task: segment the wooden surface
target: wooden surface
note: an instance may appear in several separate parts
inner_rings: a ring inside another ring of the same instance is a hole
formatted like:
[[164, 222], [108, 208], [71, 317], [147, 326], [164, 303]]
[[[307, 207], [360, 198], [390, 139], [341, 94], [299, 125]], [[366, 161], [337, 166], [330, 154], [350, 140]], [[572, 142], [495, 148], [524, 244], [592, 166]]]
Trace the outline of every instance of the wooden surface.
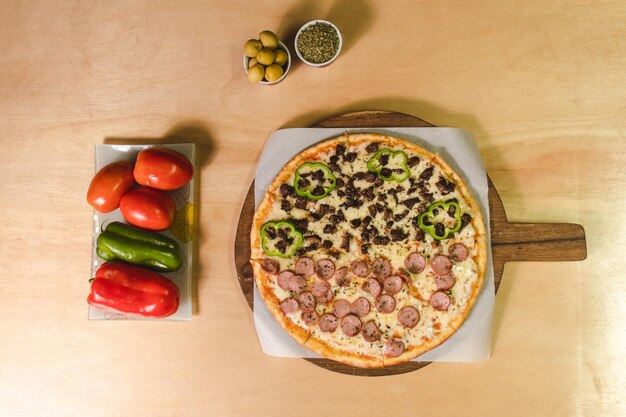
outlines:
[[[499, 288], [505, 262], [511, 261], [577, 261], [584, 260], [586, 256], [586, 244], [584, 230], [579, 224], [555, 224], [509, 223], [500, 197], [492, 181], [488, 179], [489, 193], [490, 225], [495, 291]], [[254, 278], [249, 261], [251, 256], [250, 231], [255, 211], [253, 182], [249, 189], [241, 212], [235, 238], [234, 255], [240, 287], [249, 306], [253, 310], [254, 300]], [[316, 123], [314, 127], [353, 128], [384, 127], [402, 126], [407, 127], [432, 127], [433, 125], [417, 117], [397, 112], [379, 111], [358, 111], [335, 116]], [[358, 368], [322, 358], [307, 358], [306, 360], [328, 370], [355, 376], [381, 376], [396, 375], [421, 369], [430, 363], [422, 361], [409, 362], [385, 368], [369, 369]]]
[[[225, 0], [172, 2], [146, 0], [93, 2], [41, 0], [3, 2], [0, 17], [0, 278], [0, 416], [291, 416], [295, 415], [396, 416], [626, 416], [626, 355], [624, 261], [626, 190], [626, 9], [623, 1], [431, 1], [256, 1]], [[417, 115], [433, 124], [465, 128], [473, 134], [511, 222], [579, 223], [585, 228], [588, 253], [584, 262], [508, 262], [496, 297], [491, 358], [486, 362], [436, 364], [408, 374], [379, 378], [361, 378], [329, 372], [303, 360], [268, 357], [261, 352], [247, 304], [239, 288], [233, 255], [237, 223], [265, 139], [280, 127], [308, 126], [333, 115], [364, 109], [388, 110]], [[198, 197], [193, 321], [188, 323], [92, 322], [87, 320], [92, 212], [83, 199], [93, 170], [94, 145], [108, 138], [195, 141], [198, 145]], [[346, 43], [338, 60], [324, 70], [294, 64], [285, 81], [270, 87], [248, 84], [241, 67], [243, 42], [269, 27], [287, 40], [302, 22], [325, 17], [340, 26]]]

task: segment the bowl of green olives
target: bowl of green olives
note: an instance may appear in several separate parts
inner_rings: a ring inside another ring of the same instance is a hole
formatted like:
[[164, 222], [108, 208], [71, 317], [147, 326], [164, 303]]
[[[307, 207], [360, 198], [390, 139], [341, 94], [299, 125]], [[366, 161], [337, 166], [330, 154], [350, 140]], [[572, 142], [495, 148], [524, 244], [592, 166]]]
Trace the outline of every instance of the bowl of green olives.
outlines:
[[323, 20], [318, 19], [309, 22], [303, 25], [297, 33], [294, 42], [295, 51], [300, 59], [305, 63], [313, 67], [323, 67], [328, 65], [337, 59], [342, 48], [342, 36], [340, 31], [333, 23]]
[[251, 39], [246, 42], [244, 46], [244, 50], [243, 65], [250, 82], [270, 85], [278, 83], [286, 77], [291, 65], [291, 56], [289, 51], [285, 44], [281, 42], [273, 32], [269, 31], [264, 31], [259, 34], [259, 39]]

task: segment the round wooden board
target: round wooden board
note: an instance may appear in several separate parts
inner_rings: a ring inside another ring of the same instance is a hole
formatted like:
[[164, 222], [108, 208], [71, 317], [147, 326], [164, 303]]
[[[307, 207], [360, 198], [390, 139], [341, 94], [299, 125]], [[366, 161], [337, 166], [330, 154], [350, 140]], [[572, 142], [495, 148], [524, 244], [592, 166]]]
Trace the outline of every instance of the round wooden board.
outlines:
[[[572, 261], [586, 259], [586, 244], [584, 230], [579, 224], [553, 224], [509, 223], [500, 197], [492, 181], [488, 177], [489, 192], [490, 227], [495, 288], [497, 292], [502, 276], [505, 263], [511, 261]], [[243, 293], [249, 306], [253, 309], [254, 280], [250, 262], [250, 230], [255, 209], [254, 198], [254, 181], [248, 191], [239, 220], [235, 244], [235, 259], [239, 282]], [[433, 127], [434, 125], [416, 117], [401, 113], [381, 111], [363, 111], [343, 114], [322, 121], [311, 127], [322, 128], [373, 128], [396, 127]], [[390, 367], [370, 369], [358, 368], [322, 358], [304, 358], [309, 362], [329, 370], [345, 374], [363, 376], [381, 376], [401, 374], [417, 370], [432, 362], [408, 362]]]

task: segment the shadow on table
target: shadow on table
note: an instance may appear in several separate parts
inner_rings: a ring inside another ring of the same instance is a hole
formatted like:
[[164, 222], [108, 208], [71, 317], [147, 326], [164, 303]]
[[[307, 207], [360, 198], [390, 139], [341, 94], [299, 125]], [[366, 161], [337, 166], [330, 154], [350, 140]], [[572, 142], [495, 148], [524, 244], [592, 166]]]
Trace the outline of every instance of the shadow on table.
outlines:
[[176, 124], [160, 137], [109, 137], [104, 140], [104, 144], [120, 144], [124, 145], [139, 144], [196, 143], [195, 173], [194, 178], [195, 188], [194, 192], [193, 229], [193, 235], [192, 256], [194, 260], [192, 268], [192, 314], [197, 315], [200, 310], [198, 292], [200, 277], [203, 276], [199, 259], [199, 249], [203, 239], [199, 225], [201, 208], [201, 176], [197, 174], [213, 159], [215, 152], [215, 146], [209, 130], [203, 122], [191, 120]]
[[[436, 126], [462, 128], [471, 132], [481, 152], [485, 167], [496, 187], [498, 183], [505, 184], [515, 190], [515, 180], [508, 171], [499, 167], [506, 166], [506, 162], [498, 150], [493, 144], [493, 140], [474, 115], [470, 113], [457, 113], [425, 101], [402, 97], [377, 97], [356, 102], [338, 107], [333, 110], [318, 110], [303, 114], [286, 122], [281, 128], [309, 127], [324, 120], [346, 113], [361, 111], [387, 111], [405, 113], [422, 119]], [[508, 304], [509, 294], [505, 291], [499, 291], [494, 309], [492, 341], [496, 339], [499, 333], [505, 308]], [[503, 288], [510, 288], [506, 284]]]
[[295, 37], [300, 27], [311, 20], [320, 19], [330, 21], [338, 27], [342, 34], [343, 44], [341, 54], [347, 52], [358, 40], [373, 23], [372, 3], [365, 0], [337, 0], [331, 7], [327, 13], [322, 12], [317, 2], [313, 2], [306, 0], [300, 0], [285, 11], [283, 23], [277, 28], [277, 34], [289, 49], [292, 56], [292, 65], [290, 71], [294, 71], [302, 62], [298, 58], [294, 48]]

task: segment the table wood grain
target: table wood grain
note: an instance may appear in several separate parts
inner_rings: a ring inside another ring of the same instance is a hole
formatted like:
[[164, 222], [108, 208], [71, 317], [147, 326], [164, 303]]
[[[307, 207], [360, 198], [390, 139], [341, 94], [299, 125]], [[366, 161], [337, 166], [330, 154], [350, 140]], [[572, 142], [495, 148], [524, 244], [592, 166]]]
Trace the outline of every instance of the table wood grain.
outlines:
[[[48, 0], [4, 2], [0, 16], [0, 254], [0, 415], [14, 416], [238, 416], [347, 415], [616, 416], [626, 414], [626, 334], [624, 326], [626, 288], [621, 270], [626, 230], [623, 213], [626, 206], [626, 71], [626, 10], [622, 1], [507, 1], [439, 2], [344, 0], [309, 2], [190, 1], [85, 2]], [[237, 220], [266, 137], [277, 128], [309, 126], [336, 114], [373, 109], [414, 114], [436, 125], [460, 127], [472, 132], [511, 222], [579, 223], [586, 229], [587, 259], [580, 262], [507, 263], [496, 302], [491, 359], [485, 362], [432, 364], [415, 373], [379, 378], [361, 378], [333, 373], [301, 360], [268, 357], [261, 352], [247, 304], [239, 289], [232, 252]], [[193, 321], [188, 323], [88, 322], [86, 305], [91, 253], [91, 210], [84, 198], [93, 171], [94, 145], [108, 141], [167, 141], [196, 141], [199, 167]], [[336, 22], [345, 37], [344, 49], [335, 64], [318, 70], [294, 62], [286, 81], [270, 87], [248, 84], [241, 67], [243, 42], [270, 28], [289, 43], [299, 25], [316, 17]]]

